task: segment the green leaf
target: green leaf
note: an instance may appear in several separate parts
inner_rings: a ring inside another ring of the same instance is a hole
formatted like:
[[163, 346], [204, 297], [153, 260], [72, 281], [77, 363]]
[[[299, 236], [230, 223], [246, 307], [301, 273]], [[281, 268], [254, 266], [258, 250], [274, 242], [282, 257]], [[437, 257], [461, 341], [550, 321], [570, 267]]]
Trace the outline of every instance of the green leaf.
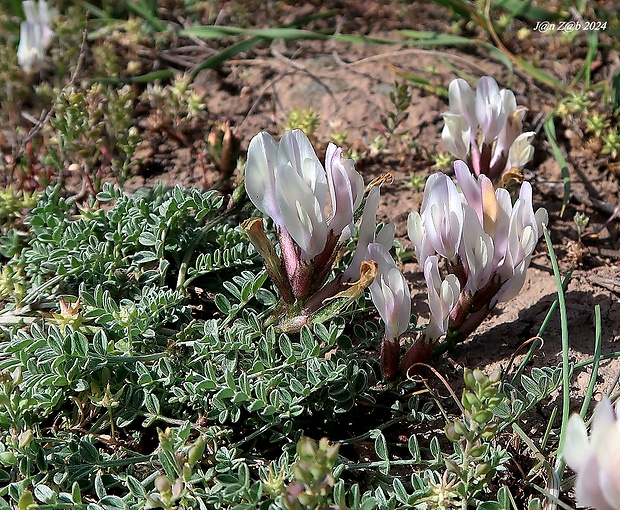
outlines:
[[147, 410], [151, 413], [156, 415], [160, 415], [160, 404], [159, 400], [155, 394], [151, 393], [145, 393], [144, 404]]
[[80, 487], [78, 483], [76, 482], [75, 481], [72, 485], [71, 492], [71, 499], [73, 503], [78, 504], [82, 504], [82, 500]]
[[52, 504], [56, 503], [57, 499], [56, 493], [49, 487], [43, 484], [35, 485], [34, 491], [34, 495], [37, 499], [43, 503]]
[[371, 431], [371, 437], [374, 437], [375, 441], [375, 450], [379, 458], [383, 460], [389, 460], [387, 445], [385, 438], [381, 431], [377, 429]]
[[225, 314], [229, 314], [232, 310], [232, 306], [230, 302], [227, 297], [222, 294], [216, 294], [214, 301], [219, 311]]
[[90, 464], [97, 464], [99, 461], [99, 454], [95, 446], [85, 439], [80, 441], [78, 449], [79, 454], [83, 461]]
[[437, 436], [433, 436], [433, 437], [430, 442], [429, 446], [431, 453], [436, 461], [438, 462], [440, 460], [441, 456], [441, 450], [438, 438]]
[[289, 359], [294, 358], [292, 345], [287, 335], [282, 334], [279, 338], [279, 344], [280, 350], [285, 358]]
[[393, 482], [393, 486], [397, 499], [403, 504], [408, 504], [408, 494], [403, 484], [398, 478], [394, 478]]
[[408, 449], [411, 455], [414, 462], [420, 462], [421, 458], [419, 446], [417, 438], [415, 434], [412, 434], [408, 440]]
[[156, 245], [158, 241], [157, 237], [153, 233], [148, 231], [145, 231], [140, 234], [138, 241], [144, 246], [154, 246]]
[[158, 260], [157, 256], [154, 252], [146, 251], [140, 251], [135, 254], [133, 258], [135, 263], [140, 264], [144, 264], [152, 262]]
[[98, 502], [104, 509], [115, 510], [125, 510], [129, 508], [125, 502], [121, 498], [117, 496], [105, 496]]
[[101, 499], [107, 496], [107, 492], [100, 473], [98, 472], [95, 477], [94, 485], [96, 494], [97, 494], [97, 497]]

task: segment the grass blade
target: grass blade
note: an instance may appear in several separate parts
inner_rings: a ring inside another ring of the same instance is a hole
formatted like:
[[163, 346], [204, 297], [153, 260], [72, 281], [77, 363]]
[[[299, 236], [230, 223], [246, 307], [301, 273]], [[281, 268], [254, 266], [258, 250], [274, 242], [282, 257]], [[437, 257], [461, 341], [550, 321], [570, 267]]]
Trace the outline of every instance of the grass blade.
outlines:
[[618, 115], [620, 108], [620, 69], [617, 69], [614, 74], [611, 80], [611, 85], [610, 96], [609, 101], [614, 115]]
[[[562, 451], [563, 445], [566, 437], [565, 431], [570, 412], [570, 376], [571, 369], [569, 361], [569, 341], [568, 322], [565, 297], [558, 263], [547, 227], [543, 225], [544, 235], [548, 250], [556, 282], [560, 312], [562, 351], [562, 417], [560, 433], [560, 439], [558, 447], [558, 451]], [[556, 466], [555, 475], [559, 478], [564, 469], [564, 463], [558, 455]]]
[[521, 17], [533, 21], [552, 21], [560, 19], [564, 17], [560, 12], [547, 10], [543, 8], [533, 5], [530, 0], [491, 0], [491, 4], [496, 7], [500, 7], [509, 11], [511, 18], [516, 17]]
[[561, 170], [564, 188], [564, 192], [562, 206], [560, 214], [560, 217], [562, 217], [570, 199], [571, 193], [571, 179], [570, 174], [566, 160], [557, 142], [553, 115], [551, 113], [545, 121], [544, 126], [545, 131], [548, 141], [551, 146], [554, 156]]
[[219, 39], [226, 36], [246, 36], [257, 37], [269, 40], [277, 39], [290, 40], [303, 40], [326, 39], [330, 38], [329, 34], [290, 27], [279, 27], [259, 29], [250, 29], [228, 26], [204, 25], [202, 26], [197, 26], [182, 30], [178, 33], [182, 36], [192, 36], [207, 39]]
[[413, 84], [421, 89], [431, 93], [439, 97], [448, 98], [448, 91], [447, 87], [434, 84], [429, 80], [416, 74], [403, 71], [394, 66], [390, 65], [388, 66], [398, 75], [407, 81]]
[[593, 359], [593, 364], [589, 382], [582, 406], [580, 410], [580, 415], [582, 419], [584, 419], [594, 391], [594, 387], [596, 382], [601, 354], [602, 340], [601, 310], [599, 303], [595, 307], [595, 347]]
[[191, 71], [191, 75], [192, 79], [196, 77], [201, 70], [205, 69], [218, 67], [226, 61], [240, 53], [249, 50], [258, 44], [264, 41], [264, 39], [259, 37], [253, 37], [253, 38], [233, 44], [216, 54], [206, 59]]
[[513, 81], [513, 64], [509, 56], [493, 45], [482, 41], [474, 40], [460, 36], [444, 34], [439, 34], [435, 32], [426, 31], [404, 30], [399, 30], [398, 33], [412, 40], [403, 42], [409, 46], [445, 46], [468, 45], [475, 45], [480, 46], [489, 52], [491, 56], [500, 62], [506, 67], [510, 74], [510, 81]]
[[[491, 0], [492, 5], [509, 11], [511, 18], [518, 17], [525, 18], [532, 21], [553, 21], [565, 17], [559, 12], [550, 11], [532, 4], [531, 0]], [[457, 14], [462, 17], [473, 17], [475, 11], [469, 4], [462, 0], [434, 0], [435, 4], [450, 8]]]
[[141, 75], [123, 78], [117, 77], [104, 77], [91, 79], [93, 82], [108, 83], [112, 84], [117, 83], [149, 83], [157, 80], [166, 79], [174, 76], [174, 72], [169, 69], [165, 69]]
[[587, 36], [588, 50], [582, 67], [572, 82], [570, 86], [571, 89], [576, 86], [583, 77], [586, 90], [590, 88], [591, 80], [591, 69], [592, 63], [596, 55], [598, 47], [598, 33], [595, 31], [588, 31]]
[[126, 8], [134, 12], [146, 20], [155, 30], [160, 31], [165, 31], [167, 28], [165, 24], [159, 19], [157, 17], [153, 11], [142, 1], [137, 2], [128, 0], [122, 0]]
[[91, 14], [97, 18], [109, 20], [113, 19], [109, 15], [106, 11], [100, 8], [95, 6], [88, 2], [82, 2], [81, 5]]

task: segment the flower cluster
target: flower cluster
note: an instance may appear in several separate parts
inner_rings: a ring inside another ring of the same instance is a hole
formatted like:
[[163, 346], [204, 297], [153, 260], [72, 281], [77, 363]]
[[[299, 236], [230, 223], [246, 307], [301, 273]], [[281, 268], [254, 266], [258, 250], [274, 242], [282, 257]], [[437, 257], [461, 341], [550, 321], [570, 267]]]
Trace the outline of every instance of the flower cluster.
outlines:
[[[542, 232], [542, 224], [548, 221], [546, 209], [533, 210], [531, 185], [526, 182], [522, 184], [518, 198], [513, 205], [509, 192], [502, 188], [495, 189], [489, 178], [483, 174], [475, 178], [463, 161], [457, 161], [454, 166], [459, 189], [449, 177], [442, 173], [433, 174], [427, 181], [421, 211], [409, 213], [408, 234], [413, 243], [416, 257], [423, 268], [429, 292], [430, 321], [425, 337], [432, 343], [436, 343], [442, 335], [448, 335], [450, 342], [460, 341], [470, 334], [482, 321], [498, 301], [507, 301], [513, 298], [522, 288], [533, 251]], [[440, 258], [445, 260], [447, 276], [442, 279], [439, 267]]]
[[[548, 217], [545, 209], [533, 210], [531, 184], [524, 182], [514, 203], [507, 188], [495, 188], [493, 182], [505, 169], [524, 166], [532, 157], [531, 133], [521, 133], [524, 108], [517, 106], [514, 94], [508, 90], [500, 90], [493, 78], [483, 77], [475, 95], [464, 80], [454, 80], [450, 86], [450, 111], [444, 115], [446, 122], [443, 137], [451, 151], [459, 157], [471, 156], [473, 173], [465, 162], [458, 160], [454, 167], [458, 186], [444, 173], [433, 174], [427, 181], [421, 211], [409, 214], [408, 232], [427, 284], [430, 319], [422, 340], [415, 343], [401, 360], [399, 338], [408, 328], [411, 311], [409, 286], [389, 253], [394, 239], [394, 228], [391, 224], [376, 232], [376, 213], [379, 201], [379, 188], [370, 186], [366, 191], [362, 176], [355, 170], [353, 161], [342, 156], [342, 150], [332, 144], [328, 145], [324, 167], [319, 160], [307, 137], [300, 130], [286, 131], [279, 144], [267, 133], [260, 133], [251, 140], [248, 152], [245, 187], [250, 199], [258, 209], [273, 219], [277, 229], [279, 252], [264, 233], [262, 220], [253, 219], [246, 222], [246, 232], [264, 260], [267, 269], [283, 299], [273, 316], [281, 331], [296, 331], [304, 325], [334, 316], [338, 309], [330, 304], [341, 299], [348, 303], [368, 287], [373, 301], [386, 327], [381, 350], [381, 366], [386, 380], [407, 374], [414, 364], [427, 360], [443, 336], [447, 347], [462, 340], [475, 330], [498, 302], [511, 300], [523, 286], [527, 268]], [[327, 283], [343, 242], [350, 237], [358, 209], [364, 204], [357, 246], [349, 267]]]
[[27, 74], [40, 69], [45, 57], [45, 52], [51, 43], [53, 33], [50, 27], [50, 22], [51, 14], [48, 8], [46, 0], [40, 0], [36, 2], [32, 0], [22, 1], [22, 6], [27, 19], [21, 23], [20, 30], [20, 39], [18, 49], [18, 63]]
[[500, 90], [495, 80], [487, 76], [480, 79], [475, 94], [464, 79], [456, 79], [449, 84], [449, 111], [443, 114], [445, 125], [441, 135], [449, 152], [459, 159], [468, 159], [476, 175], [485, 174], [493, 181], [497, 180], [505, 170], [512, 168], [521, 169], [533, 158], [534, 148], [530, 143], [534, 136], [534, 132], [522, 132], [522, 121], [526, 111], [525, 107], [517, 105], [514, 93], [506, 89]]
[[244, 225], [251, 241], [264, 259], [265, 265], [284, 302], [277, 313], [281, 330], [295, 330], [319, 318], [317, 313], [325, 309], [326, 304], [339, 297], [350, 301], [373, 282], [373, 295], [380, 299], [379, 307], [386, 324], [389, 338], [397, 338], [406, 328], [409, 321], [409, 308], [394, 317], [395, 303], [399, 302], [398, 311], [404, 306], [410, 307], [408, 286], [388, 252], [394, 241], [394, 226], [389, 224], [376, 234], [376, 213], [379, 202], [379, 188], [371, 188], [364, 203], [358, 243], [350, 267], [326, 284], [343, 242], [349, 238], [353, 229], [356, 211], [362, 204], [365, 193], [363, 178], [355, 169], [353, 160], [342, 157], [342, 150], [333, 144], [328, 145], [324, 167], [320, 162], [306, 135], [300, 130], [285, 131], [279, 144], [266, 132], [259, 133], [251, 140], [248, 151], [245, 185], [249, 198], [258, 209], [273, 219], [278, 231], [280, 255], [264, 233], [261, 219], [252, 219]]
[[620, 473], [618, 469], [620, 462], [620, 400], [615, 407], [615, 412], [609, 399], [605, 396], [595, 409], [590, 438], [588, 438], [586, 427], [583, 421], [579, 415], [574, 415], [569, 419], [566, 431], [566, 435], [562, 454], [567, 463], [577, 474], [575, 489], [576, 499], [580, 505], [592, 507], [598, 510], [620, 510]]

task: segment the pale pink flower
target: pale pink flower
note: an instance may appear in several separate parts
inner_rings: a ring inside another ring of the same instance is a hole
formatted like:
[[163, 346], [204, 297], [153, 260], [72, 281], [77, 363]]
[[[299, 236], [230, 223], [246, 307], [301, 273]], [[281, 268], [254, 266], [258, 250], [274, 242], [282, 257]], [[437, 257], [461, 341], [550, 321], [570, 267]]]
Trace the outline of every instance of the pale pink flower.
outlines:
[[594, 508], [598, 510], [620, 510], [620, 400], [615, 407], [615, 412], [609, 399], [605, 396], [596, 407], [589, 438], [585, 424], [579, 415], [572, 415], [568, 422], [562, 454], [566, 462], [577, 474], [575, 488], [576, 498], [579, 505]]
[[424, 265], [424, 274], [428, 289], [428, 299], [431, 316], [425, 333], [427, 337], [432, 340], [437, 340], [447, 332], [449, 323], [449, 317], [454, 308], [457, 303], [461, 289], [459, 282], [455, 275], [451, 274], [447, 275], [445, 279], [441, 278], [438, 266], [438, 257], [434, 255], [427, 258]]
[[371, 243], [368, 248], [369, 255], [378, 265], [377, 275], [369, 288], [373, 302], [386, 326], [386, 337], [394, 341], [407, 330], [411, 314], [411, 299], [408, 284], [389, 253], [383, 245], [376, 243]]
[[[363, 179], [354, 168], [353, 160], [342, 158], [341, 150], [332, 144], [328, 147], [325, 168], [321, 165], [307, 136], [299, 129], [285, 132], [279, 145], [268, 133], [261, 132], [251, 140], [248, 151], [245, 186], [250, 199], [258, 209], [271, 217], [279, 228], [284, 229], [301, 250], [302, 258], [307, 262], [325, 250], [328, 236], [340, 237], [345, 229], [350, 229], [354, 219], [354, 213], [363, 198]], [[328, 208], [328, 195], [331, 200]]]
[[469, 85], [463, 79], [456, 79], [451, 82], [449, 88], [449, 111], [443, 114], [445, 123], [442, 132], [442, 138], [448, 151], [459, 159], [468, 158], [472, 169], [476, 175], [485, 174], [495, 181], [504, 171], [514, 167], [521, 170], [532, 158], [534, 149], [531, 144], [534, 132], [522, 133], [522, 121], [526, 111], [525, 107], [517, 105], [514, 93], [506, 89], [499, 89], [496, 81], [490, 76], [480, 78], [475, 95]]
[[[547, 211], [542, 208], [534, 212], [531, 185], [526, 182], [522, 184], [518, 199], [512, 204], [509, 192], [502, 188], [495, 189], [490, 179], [484, 174], [474, 177], [464, 162], [456, 161], [455, 172], [460, 191], [444, 173], [434, 174], [427, 180], [421, 212], [411, 212], [408, 221], [408, 230], [418, 262], [424, 269], [428, 287], [432, 321], [427, 333], [436, 338], [450, 329], [457, 330], [464, 323], [468, 332], [475, 330], [474, 322], [483, 320], [485, 315], [497, 302], [510, 300], [520, 291], [525, 280], [526, 271], [537, 243], [543, 232], [542, 224], [548, 221]], [[448, 274], [443, 280], [439, 275], [438, 256], [447, 259], [446, 270]], [[457, 284], [460, 295], [459, 301], [452, 300]], [[476, 318], [466, 322], [470, 313], [476, 313]], [[454, 306], [460, 307], [457, 312], [452, 313]], [[448, 287], [443, 284], [451, 278]]]
[[20, 39], [18, 49], [18, 63], [26, 73], [39, 70], [44, 60], [46, 50], [50, 46], [53, 35], [50, 25], [52, 12], [48, 8], [46, 0], [34, 1], [28, 0], [21, 3], [27, 19], [21, 23], [20, 30]]

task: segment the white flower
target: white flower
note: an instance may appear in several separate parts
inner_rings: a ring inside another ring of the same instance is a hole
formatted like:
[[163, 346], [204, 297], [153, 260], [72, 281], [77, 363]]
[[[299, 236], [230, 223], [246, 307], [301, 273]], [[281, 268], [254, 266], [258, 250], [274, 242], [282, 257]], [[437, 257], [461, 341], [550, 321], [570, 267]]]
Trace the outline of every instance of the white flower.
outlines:
[[489, 282], [495, 268], [493, 265], [494, 251], [493, 239], [484, 231], [474, 210], [469, 205], [464, 205], [464, 223], [467, 227], [463, 231], [463, 240], [461, 244], [461, 258], [467, 271], [467, 278], [466, 287], [472, 294], [481, 289]]
[[506, 157], [511, 146], [515, 140], [522, 132], [522, 122], [527, 110], [524, 106], [517, 106], [515, 96], [513, 92], [504, 88], [500, 93], [502, 97], [502, 102], [506, 117], [506, 121], [504, 126], [498, 137], [491, 165], [492, 166], [496, 164], [500, 158]]
[[500, 241], [507, 241], [504, 259], [498, 264], [497, 273], [505, 283], [497, 297], [502, 301], [507, 301], [515, 297], [522, 287], [525, 280], [525, 271], [529, 265], [532, 254], [539, 239], [543, 232], [542, 225], [548, 223], [548, 214], [545, 208], [540, 208], [534, 213], [532, 202], [532, 188], [528, 182], [524, 182], [521, 187], [519, 197], [511, 209], [507, 238]]
[[462, 198], [452, 180], [442, 173], [437, 173], [430, 176], [427, 180], [420, 214], [422, 218], [428, 241], [435, 251], [452, 262], [456, 260], [463, 229]]
[[443, 114], [445, 124], [442, 133], [442, 138], [446, 147], [451, 154], [461, 159], [466, 158], [470, 147], [471, 139], [471, 129], [465, 117], [455, 113], [447, 112]]
[[[279, 228], [285, 230], [301, 250], [303, 259], [308, 261], [324, 251], [328, 235], [340, 237], [344, 230], [350, 231], [356, 209], [360, 204], [363, 193], [363, 179], [355, 170], [352, 160], [342, 158], [340, 149], [331, 143], [328, 148], [325, 168], [321, 165], [307, 136], [299, 129], [285, 132], [279, 145], [270, 135], [264, 132], [258, 134], [251, 140], [248, 151], [245, 185], [249, 198], [259, 210], [270, 216]], [[327, 211], [328, 191], [331, 202], [331, 216]]]
[[470, 164], [476, 175], [483, 174], [487, 175], [494, 181], [506, 170], [512, 167], [519, 169], [526, 165], [532, 158], [534, 150], [531, 142], [534, 132], [522, 133], [522, 121], [526, 111], [525, 107], [517, 105], [514, 93], [506, 89], [499, 89], [497, 82], [492, 77], [486, 76], [480, 79], [475, 94], [467, 83], [461, 79], [456, 79], [451, 82], [449, 88], [449, 111], [443, 114], [445, 124], [442, 133], [444, 143], [449, 152], [460, 159], [470, 158]]
[[404, 277], [397, 267], [389, 253], [383, 245], [375, 243], [371, 243], [368, 248], [369, 255], [377, 264], [377, 275], [369, 288], [373, 302], [386, 326], [386, 339], [394, 340], [407, 330], [411, 314], [411, 299], [408, 285]]
[[408, 215], [407, 227], [409, 238], [413, 242], [415, 255], [420, 266], [424, 267], [424, 264], [427, 257], [436, 254], [428, 239], [421, 215], [417, 211], [413, 211]]
[[571, 416], [567, 425], [566, 434], [562, 455], [567, 463], [577, 474], [575, 489], [578, 505], [592, 507], [598, 510], [620, 510], [620, 401], [616, 404], [615, 412], [609, 399], [605, 396], [595, 409], [590, 438], [588, 438], [586, 427], [582, 419], [577, 415]]
[[424, 266], [424, 274], [428, 289], [428, 298], [431, 315], [430, 320], [425, 333], [428, 338], [432, 340], [436, 340], [446, 333], [449, 325], [449, 318], [450, 314], [456, 305], [460, 294], [460, 285], [458, 280], [455, 275], [449, 273], [443, 281], [439, 273], [438, 256], [431, 256], [426, 259]]
[[278, 144], [268, 133], [262, 132], [252, 138], [248, 147], [245, 177], [245, 186], [247, 194], [254, 205], [261, 211], [271, 217], [278, 226], [283, 226], [275, 191], [275, 172], [278, 150]]
[[354, 160], [342, 158], [342, 149], [330, 143], [327, 149], [325, 164], [331, 201], [332, 217], [329, 228], [336, 232], [342, 232], [347, 226], [350, 230], [353, 224], [355, 212], [362, 201], [364, 188], [363, 177], [354, 169]]
[[53, 33], [50, 27], [50, 12], [48, 8], [46, 0], [42, 0], [36, 2], [29, 0], [21, 3], [27, 19], [21, 23], [20, 30], [20, 39], [18, 49], [18, 62], [25, 72], [29, 73], [39, 69], [45, 57], [45, 52], [51, 43]]
[[489, 143], [497, 138], [504, 126], [506, 118], [503, 99], [496, 81], [492, 77], [486, 76], [480, 79], [476, 92], [476, 116], [479, 124], [482, 130], [484, 143]]
[[467, 82], [462, 79], [454, 79], [449, 86], [449, 99], [450, 113], [457, 114], [463, 116], [470, 128], [472, 135], [474, 135], [478, 125], [478, 121], [476, 111], [476, 100], [473, 91]]
[[466, 204], [474, 210], [478, 219], [478, 223], [482, 226], [484, 233], [491, 237], [493, 244], [493, 262], [495, 266], [504, 258], [507, 245], [510, 216], [512, 209], [512, 204], [509, 192], [502, 188], [495, 189], [489, 178], [482, 174], [477, 179], [473, 176], [465, 163], [457, 160], [454, 165], [455, 174], [462, 191]]
[[[458, 160], [454, 166], [457, 179], [461, 192], [444, 173], [433, 174], [427, 181], [421, 212], [411, 212], [408, 221], [408, 231], [418, 262], [424, 269], [429, 289], [429, 302], [433, 318], [429, 332], [437, 338], [446, 332], [447, 315], [456, 302], [449, 299], [448, 289], [441, 291], [442, 284], [437, 267], [437, 255], [448, 259], [448, 270], [455, 273], [450, 281], [449, 288], [453, 293], [457, 283], [459, 291], [467, 291], [463, 303], [476, 301], [477, 308], [487, 303], [491, 309], [499, 300], [507, 301], [515, 297], [524, 284], [526, 271], [537, 243], [542, 233], [542, 224], [548, 221], [547, 211], [541, 208], [534, 212], [531, 185], [526, 182], [522, 184], [519, 197], [513, 205], [508, 191], [502, 188], [496, 189], [486, 174], [474, 177], [464, 162]], [[480, 294], [486, 302], [480, 302], [475, 293], [486, 288], [491, 291]]]
[[535, 135], [535, 132], [526, 132], [518, 135], [510, 147], [507, 164], [508, 168], [522, 168], [532, 159], [534, 152], [534, 147], [530, 144]]

